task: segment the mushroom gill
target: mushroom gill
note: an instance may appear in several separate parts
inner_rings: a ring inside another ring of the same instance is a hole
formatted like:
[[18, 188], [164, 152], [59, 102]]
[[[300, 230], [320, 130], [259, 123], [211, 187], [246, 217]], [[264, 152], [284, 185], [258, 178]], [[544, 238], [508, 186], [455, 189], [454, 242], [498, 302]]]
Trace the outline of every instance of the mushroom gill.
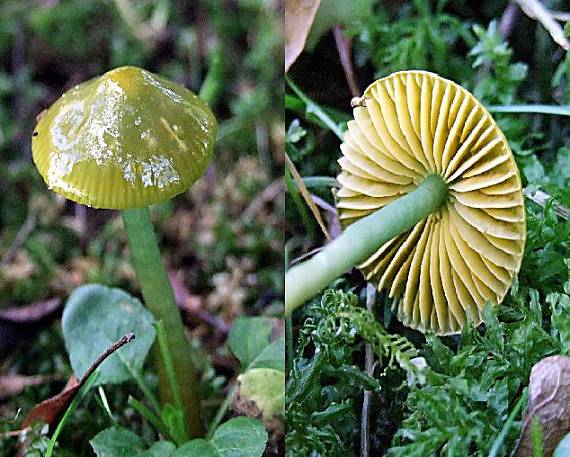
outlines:
[[506, 139], [490, 115], [473, 95], [453, 82], [425, 71], [402, 71], [379, 80], [370, 85], [354, 110], [354, 120], [350, 121], [341, 148], [343, 156], [339, 161], [342, 171], [338, 177], [341, 187], [336, 196], [339, 215], [344, 228], [414, 189], [430, 174], [439, 174], [448, 186], [448, 198], [441, 208], [419, 222], [410, 230], [390, 240], [359, 266], [366, 279], [375, 283], [391, 297], [399, 319], [406, 325], [424, 332], [430, 330], [442, 335], [460, 332], [468, 317], [477, 324], [481, 322], [482, 309], [487, 301], [498, 304], [502, 301], [521, 265], [526, 235], [525, 213], [521, 182], [517, 167]]

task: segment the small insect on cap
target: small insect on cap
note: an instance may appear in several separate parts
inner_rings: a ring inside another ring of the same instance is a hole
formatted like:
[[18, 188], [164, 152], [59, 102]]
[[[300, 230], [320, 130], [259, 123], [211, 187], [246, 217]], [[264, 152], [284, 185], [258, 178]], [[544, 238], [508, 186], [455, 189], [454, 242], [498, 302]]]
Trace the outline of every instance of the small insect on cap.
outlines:
[[404, 324], [422, 331], [430, 330], [442, 335], [460, 332], [468, 316], [477, 324], [481, 321], [483, 308], [487, 300], [497, 305], [502, 301], [521, 265], [526, 235], [524, 201], [517, 167], [506, 139], [490, 115], [476, 98], [457, 84], [431, 73], [420, 71], [403, 71], [370, 84], [356, 106], [341, 148], [344, 156], [339, 160], [343, 172], [337, 177], [342, 186], [337, 195], [337, 206], [342, 223], [347, 226], [413, 190], [429, 175], [438, 174], [448, 186], [447, 200], [440, 209], [418, 223], [410, 230], [384, 244], [359, 267], [367, 279], [373, 281], [391, 297], [399, 318]]
[[40, 116], [32, 140], [33, 160], [48, 187], [73, 201], [98, 208], [119, 209], [143, 207], [165, 201], [186, 190], [203, 174], [212, 157], [217, 127], [215, 117], [205, 102], [189, 90], [162, 77], [139, 68], [126, 66], [115, 69], [75, 87], [64, 94]]

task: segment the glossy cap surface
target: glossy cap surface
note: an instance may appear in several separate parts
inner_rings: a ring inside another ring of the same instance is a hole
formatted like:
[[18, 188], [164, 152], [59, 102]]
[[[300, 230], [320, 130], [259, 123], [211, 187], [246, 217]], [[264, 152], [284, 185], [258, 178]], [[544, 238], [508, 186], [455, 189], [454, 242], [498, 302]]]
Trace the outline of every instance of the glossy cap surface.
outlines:
[[64, 94], [40, 116], [32, 141], [33, 160], [48, 187], [73, 201], [98, 208], [119, 209], [141, 207], [162, 202], [184, 191], [203, 174], [212, 157], [217, 127], [215, 118], [207, 104], [189, 90], [162, 77], [137, 67], [120, 67], [75, 87]]
[[388, 292], [400, 320], [406, 325], [419, 330], [447, 334], [460, 332], [468, 316], [477, 324], [482, 321], [482, 311], [487, 300], [497, 305], [502, 301], [521, 265], [526, 235], [525, 213], [521, 182], [517, 167], [506, 139], [490, 115], [476, 98], [457, 84], [431, 73], [420, 71], [406, 71], [393, 74], [370, 85], [354, 111], [354, 120], [350, 121], [341, 148], [344, 156], [339, 160], [343, 172], [337, 177], [342, 186], [337, 195], [337, 208], [344, 227], [415, 189], [429, 174], [439, 174], [448, 186], [448, 199], [440, 209], [415, 225], [411, 230], [389, 241], [359, 267], [367, 279]]

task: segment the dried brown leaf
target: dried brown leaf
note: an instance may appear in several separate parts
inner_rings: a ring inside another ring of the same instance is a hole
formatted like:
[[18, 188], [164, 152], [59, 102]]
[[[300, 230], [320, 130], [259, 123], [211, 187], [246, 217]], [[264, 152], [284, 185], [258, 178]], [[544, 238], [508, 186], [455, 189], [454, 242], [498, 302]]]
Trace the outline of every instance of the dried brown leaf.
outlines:
[[37, 422], [44, 422], [48, 424], [51, 424], [58, 420], [65, 409], [71, 402], [79, 390], [81, 386], [73, 374], [68, 381], [62, 392], [36, 405], [27, 416], [22, 424], [22, 428], [26, 428]]
[[521, 433], [520, 439], [515, 452], [515, 457], [530, 457], [534, 456], [531, 425], [535, 417], [541, 425], [543, 437], [543, 457], [551, 457], [558, 443], [570, 430], [570, 356], [551, 356], [540, 361], [532, 368], [529, 386], [529, 397], [527, 410]]
[[298, 189], [322, 231], [328, 241], [332, 239], [325, 224], [323, 220], [320, 212], [312, 198], [311, 195], [303, 182], [301, 177], [295, 166], [287, 154], [285, 154], [285, 159], [286, 165], [290, 172], [293, 178]]
[[285, 72], [287, 73], [291, 66], [302, 52], [308, 35], [320, 4], [320, 0], [286, 0], [285, 5]]

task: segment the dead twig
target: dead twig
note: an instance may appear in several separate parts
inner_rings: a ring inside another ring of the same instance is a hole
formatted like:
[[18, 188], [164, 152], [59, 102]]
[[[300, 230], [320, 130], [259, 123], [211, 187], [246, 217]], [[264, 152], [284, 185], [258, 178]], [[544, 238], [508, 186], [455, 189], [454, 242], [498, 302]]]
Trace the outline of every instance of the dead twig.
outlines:
[[[524, 195], [529, 199], [540, 206], [545, 207], [547, 202], [553, 197], [547, 193], [540, 190], [532, 191], [524, 188]], [[553, 202], [552, 206], [556, 214], [563, 219], [568, 220], [570, 216], [570, 210], [564, 206], [556, 202]]]
[[508, 5], [500, 19], [499, 28], [499, 32], [505, 40], [509, 37], [520, 14], [520, 9], [515, 1], [511, 1]]
[[170, 280], [178, 307], [194, 318], [218, 330], [225, 336], [229, 333], [229, 325], [221, 319], [202, 309], [203, 300], [201, 296], [192, 295], [182, 280], [178, 276], [176, 272], [170, 271], [168, 275]]
[[54, 298], [52, 299], [39, 301], [23, 307], [11, 307], [0, 310], [0, 321], [4, 321], [16, 324], [29, 324], [38, 322], [57, 312], [61, 306], [61, 298]]
[[340, 235], [341, 231], [340, 220], [339, 222], [338, 214], [335, 208], [324, 200], [314, 194], [310, 194], [312, 199], [318, 207], [325, 211], [326, 217], [328, 224], [328, 229], [332, 240]]
[[259, 194], [254, 198], [246, 209], [242, 214], [242, 219], [246, 222], [250, 222], [260, 211], [264, 205], [274, 200], [284, 189], [284, 182], [282, 177], [276, 179]]
[[351, 56], [351, 46], [352, 40], [344, 36], [343, 31], [340, 25], [336, 25], [333, 29], [333, 33], [340, 61], [344, 71], [346, 80], [352, 97], [358, 97], [360, 93], [359, 89], [355, 80]]
[[285, 161], [286, 165], [290, 172], [293, 178], [298, 189], [322, 231], [328, 241], [331, 237], [324, 223], [321, 215], [318, 209], [312, 199], [310, 194], [307, 189], [300, 175], [295, 166], [289, 157], [287, 153], [285, 155]]
[[12, 262], [13, 259], [18, 250], [22, 247], [35, 228], [36, 224], [36, 217], [34, 213], [30, 212], [15, 237], [12, 243], [4, 253], [0, 261], [0, 268], [4, 267]]

